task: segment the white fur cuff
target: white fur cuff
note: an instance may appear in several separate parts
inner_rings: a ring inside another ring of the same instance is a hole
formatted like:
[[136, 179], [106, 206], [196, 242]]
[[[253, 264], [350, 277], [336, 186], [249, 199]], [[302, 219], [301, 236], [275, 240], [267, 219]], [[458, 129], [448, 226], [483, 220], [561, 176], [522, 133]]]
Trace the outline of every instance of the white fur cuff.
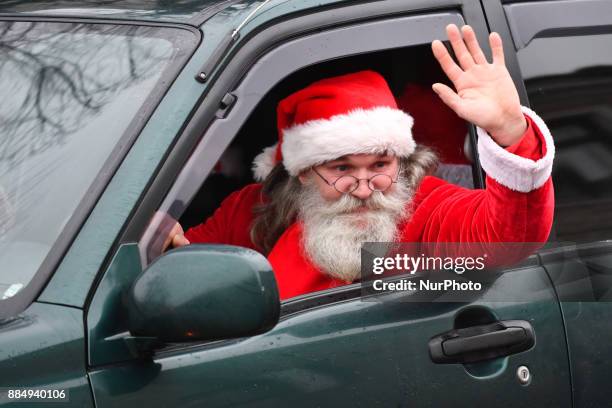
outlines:
[[523, 113], [531, 119], [544, 137], [546, 150], [545, 156], [536, 161], [513, 154], [497, 144], [486, 131], [478, 127], [478, 150], [480, 162], [485, 172], [499, 183], [513, 190], [526, 193], [541, 187], [548, 179], [552, 171], [552, 166], [555, 150], [553, 139], [549, 129], [541, 118], [529, 108], [522, 107]]

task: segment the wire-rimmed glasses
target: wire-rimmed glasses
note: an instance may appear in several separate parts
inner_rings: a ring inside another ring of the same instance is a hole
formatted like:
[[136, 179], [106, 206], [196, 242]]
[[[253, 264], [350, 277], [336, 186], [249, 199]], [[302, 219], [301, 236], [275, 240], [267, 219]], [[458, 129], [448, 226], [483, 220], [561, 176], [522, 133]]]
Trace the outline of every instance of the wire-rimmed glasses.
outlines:
[[[359, 187], [361, 180], [366, 180], [369, 188], [373, 191], [383, 192], [387, 190], [392, 184], [397, 183], [397, 179], [395, 180], [390, 176], [383, 173], [379, 173], [369, 178], [362, 178], [362, 179], [349, 175], [345, 175], [338, 178], [333, 182], [330, 182], [313, 168], [311, 169], [324, 181], [340, 193], [345, 194], [349, 194], [356, 190]], [[399, 176], [399, 169], [398, 174]]]

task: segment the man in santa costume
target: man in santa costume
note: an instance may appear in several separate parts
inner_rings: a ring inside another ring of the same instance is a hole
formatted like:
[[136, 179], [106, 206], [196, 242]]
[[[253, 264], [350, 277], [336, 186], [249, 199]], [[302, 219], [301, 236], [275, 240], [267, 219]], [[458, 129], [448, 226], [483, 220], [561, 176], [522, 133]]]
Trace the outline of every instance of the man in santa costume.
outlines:
[[416, 144], [411, 135], [412, 117], [397, 108], [396, 102], [383, 77], [371, 70], [320, 80], [282, 100], [277, 111], [279, 142], [256, 157], [253, 170], [260, 183], [249, 185], [231, 194], [208, 220], [184, 233], [179, 224], [175, 225], [165, 244], [176, 247], [192, 243], [222, 243], [252, 248], [266, 254], [273, 268], [282, 299], [353, 282], [360, 277], [360, 250], [363, 242], [545, 242], [552, 226], [554, 202], [551, 172], [554, 150], [552, 138], [544, 122], [533, 111], [520, 106], [518, 94], [505, 65], [501, 39], [495, 32], [489, 36], [494, 62], [488, 63], [471, 28], [448, 25], [447, 33], [459, 64], [455, 62], [439, 40], [432, 43], [432, 52], [458, 92], [437, 82], [432, 89], [458, 116], [478, 126], [478, 151], [481, 164], [487, 174], [486, 189], [475, 190], [465, 189], [429, 175], [437, 162], [436, 155], [427, 148]]

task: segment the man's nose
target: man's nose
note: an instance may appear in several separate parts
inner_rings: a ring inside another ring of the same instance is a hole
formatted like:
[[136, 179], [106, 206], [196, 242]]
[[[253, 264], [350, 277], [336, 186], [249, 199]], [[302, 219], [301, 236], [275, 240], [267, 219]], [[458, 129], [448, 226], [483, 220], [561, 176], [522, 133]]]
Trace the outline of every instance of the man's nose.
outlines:
[[361, 179], [357, 188], [351, 193], [354, 197], [364, 200], [370, 197], [373, 191], [369, 188], [368, 184], [368, 180], [364, 179]]

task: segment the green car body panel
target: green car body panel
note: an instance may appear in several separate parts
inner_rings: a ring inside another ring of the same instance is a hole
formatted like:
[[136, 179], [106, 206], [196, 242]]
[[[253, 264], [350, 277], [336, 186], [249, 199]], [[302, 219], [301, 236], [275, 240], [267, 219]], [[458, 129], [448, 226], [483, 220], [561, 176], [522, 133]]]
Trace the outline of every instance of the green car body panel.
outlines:
[[[93, 297], [87, 313], [88, 365], [100, 365], [134, 359], [130, 345], [125, 339], [128, 334], [126, 312], [122, 296], [142, 270], [137, 244], [127, 244], [120, 247], [110, 264]], [[117, 319], [117, 315], [124, 318]]]
[[[608, 345], [612, 343], [612, 331], [609, 323], [612, 319], [612, 303], [608, 300], [604, 301], [600, 299], [609, 299], [609, 293], [612, 282], [609, 268], [612, 263], [612, 258], [606, 249], [610, 246], [609, 241], [603, 244], [604, 251], [595, 249], [594, 253], [584, 253], [573, 254], [565, 259], [556, 260], [545, 264], [548, 272], [555, 284], [565, 325], [569, 359], [572, 376], [573, 395], [575, 406], [584, 407], [609, 406], [610, 392], [606, 380], [609, 376], [610, 370], [609, 362], [612, 358], [612, 350]], [[600, 242], [593, 246], [601, 246]]]
[[[7, 389], [18, 389], [33, 388], [47, 390], [66, 390], [68, 402], [58, 402], [58, 405], [69, 407], [90, 407], [94, 406], [86, 368], [85, 354], [86, 350], [82, 310], [50, 304], [34, 302], [25, 311], [14, 317], [0, 322], [0, 387]], [[42, 403], [12, 402], [6, 399], [0, 399], [0, 406], [42, 406]]]

